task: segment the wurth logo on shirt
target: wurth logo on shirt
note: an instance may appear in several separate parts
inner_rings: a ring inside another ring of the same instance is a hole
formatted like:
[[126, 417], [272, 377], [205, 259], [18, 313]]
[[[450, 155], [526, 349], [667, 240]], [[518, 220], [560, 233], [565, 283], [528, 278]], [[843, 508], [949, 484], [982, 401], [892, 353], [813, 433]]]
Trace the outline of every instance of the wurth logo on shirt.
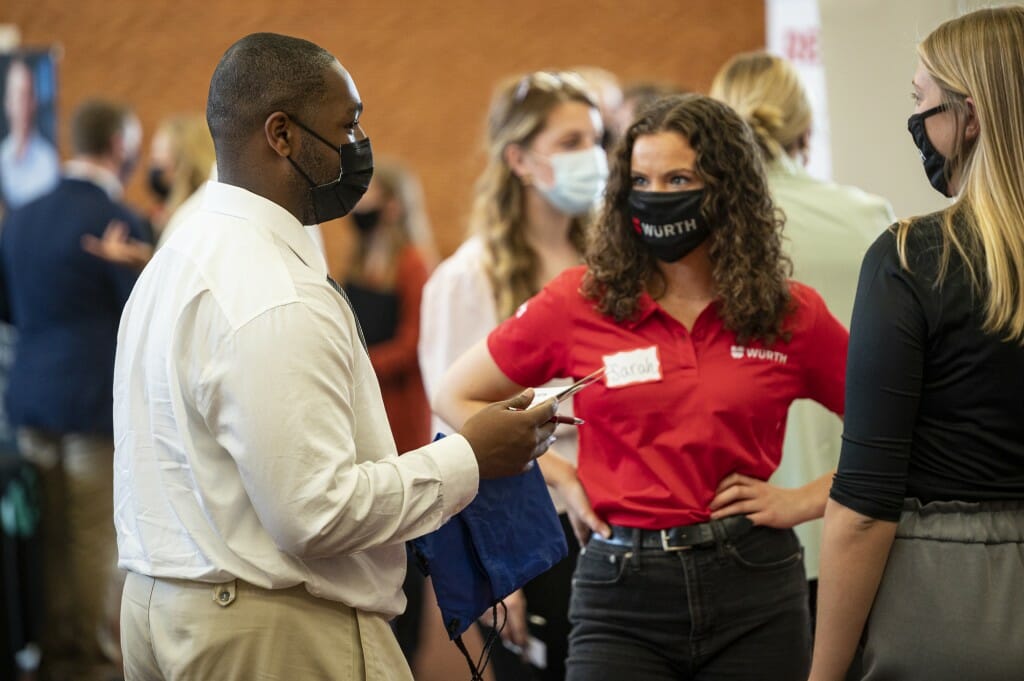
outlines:
[[732, 358], [737, 359], [741, 359], [744, 357], [775, 362], [781, 364], [786, 364], [788, 361], [788, 356], [784, 353], [779, 352], [762, 348], [753, 348], [737, 345], [732, 345], [730, 351]]

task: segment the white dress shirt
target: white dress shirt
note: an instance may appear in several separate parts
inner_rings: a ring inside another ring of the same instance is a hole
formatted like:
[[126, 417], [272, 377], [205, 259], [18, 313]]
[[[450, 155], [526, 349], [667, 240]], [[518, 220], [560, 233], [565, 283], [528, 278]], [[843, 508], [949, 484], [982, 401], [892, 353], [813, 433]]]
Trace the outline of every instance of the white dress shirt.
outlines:
[[[783, 156], [768, 167], [769, 187], [776, 205], [785, 212], [784, 247], [794, 264], [794, 279], [810, 286], [819, 292], [833, 315], [849, 327], [861, 262], [867, 249], [895, 219], [890, 204], [883, 198], [866, 193], [856, 188], [818, 180], [812, 177], [792, 159]], [[770, 481], [783, 487], [792, 488], [801, 486], [835, 469], [841, 444], [842, 422], [832, 413], [812, 400], [798, 400], [790, 407], [781, 463]], [[809, 579], [817, 579], [822, 525], [820, 518], [795, 528], [805, 550], [805, 565]]]
[[205, 184], [198, 188], [183, 201], [178, 206], [171, 214], [168, 218], [159, 236], [157, 243], [157, 248], [161, 248], [169, 239], [171, 235], [183, 224], [192, 218], [193, 214], [201, 210], [203, 206], [203, 191]]
[[351, 307], [328, 283], [325, 262], [302, 225], [279, 205], [237, 187], [211, 181], [203, 191], [203, 205], [176, 230], [143, 272], [124, 310], [119, 332], [114, 384], [115, 476], [115, 519], [121, 568], [152, 576], [214, 582], [238, 578], [264, 588], [283, 588], [301, 584], [313, 595], [391, 617], [404, 609], [405, 540], [434, 530], [471, 501], [478, 487], [478, 468], [469, 444], [458, 434], [398, 457], [372, 366], [359, 340]]

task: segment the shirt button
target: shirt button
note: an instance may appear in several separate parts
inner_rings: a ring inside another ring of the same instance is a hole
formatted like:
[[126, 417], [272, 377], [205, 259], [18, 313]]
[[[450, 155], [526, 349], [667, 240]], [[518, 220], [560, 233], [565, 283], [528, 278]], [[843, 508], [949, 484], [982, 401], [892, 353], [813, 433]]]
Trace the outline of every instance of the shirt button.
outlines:
[[228, 591], [224, 590], [219, 593], [219, 598], [221, 602], [227, 602], [230, 598], [230, 594]]

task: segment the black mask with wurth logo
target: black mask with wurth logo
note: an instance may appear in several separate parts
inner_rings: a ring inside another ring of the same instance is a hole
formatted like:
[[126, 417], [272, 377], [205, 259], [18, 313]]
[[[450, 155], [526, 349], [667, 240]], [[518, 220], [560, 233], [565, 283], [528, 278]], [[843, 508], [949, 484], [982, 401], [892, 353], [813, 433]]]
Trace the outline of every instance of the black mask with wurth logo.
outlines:
[[632, 190], [628, 199], [628, 208], [630, 223], [639, 238], [656, 258], [665, 262], [676, 262], [700, 246], [710, 235], [711, 229], [700, 212], [705, 193], [703, 189], [676, 192], [651, 192]]

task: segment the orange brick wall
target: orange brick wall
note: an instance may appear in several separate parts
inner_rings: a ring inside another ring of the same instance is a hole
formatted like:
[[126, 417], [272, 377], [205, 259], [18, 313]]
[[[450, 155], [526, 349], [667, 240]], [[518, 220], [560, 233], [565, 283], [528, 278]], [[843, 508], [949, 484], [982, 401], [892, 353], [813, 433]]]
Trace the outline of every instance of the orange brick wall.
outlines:
[[[378, 153], [404, 158], [422, 177], [439, 250], [449, 254], [462, 239], [474, 180], [482, 166], [480, 147], [484, 115], [496, 79], [525, 70], [592, 64], [611, 70], [625, 80], [644, 79], [672, 80], [695, 89], [706, 89], [716, 68], [732, 53], [764, 46], [764, 0], [379, 0], [375, 2], [334, 1], [118, 0], [1, 0], [0, 21], [19, 25], [25, 45], [61, 44], [64, 55], [59, 67], [62, 149], [67, 152], [67, 114], [87, 96], [104, 95], [134, 104], [148, 136], [163, 115], [203, 109], [212, 68], [227, 46], [245, 33], [267, 30], [303, 36], [331, 50], [353, 74], [367, 108], [363, 121]], [[147, 203], [140, 172], [134, 179], [127, 196], [142, 208]]]

